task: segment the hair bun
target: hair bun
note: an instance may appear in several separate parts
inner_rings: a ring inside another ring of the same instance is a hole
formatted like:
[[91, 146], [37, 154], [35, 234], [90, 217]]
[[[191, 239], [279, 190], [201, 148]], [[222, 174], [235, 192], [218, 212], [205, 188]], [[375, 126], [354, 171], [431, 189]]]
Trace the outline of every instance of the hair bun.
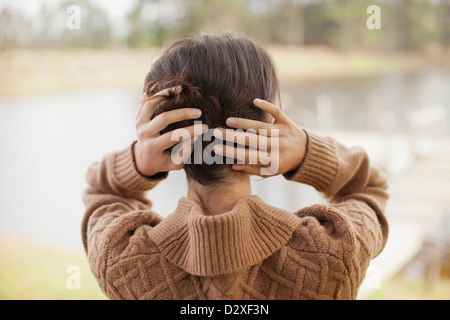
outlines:
[[165, 89], [171, 89], [181, 85], [182, 91], [178, 93], [173, 90], [169, 90], [170, 94], [168, 97], [172, 97], [182, 95], [186, 96], [190, 96], [194, 94], [198, 96], [200, 95], [197, 88], [193, 86], [182, 78], [178, 77], [164, 77], [164, 78], [146, 83], [144, 90], [148, 97], [150, 97], [159, 92]]
[[[169, 90], [169, 94], [163, 102], [158, 104], [152, 112], [151, 119], [164, 112], [176, 109], [187, 108], [196, 108], [202, 110], [202, 116], [196, 121], [201, 121], [210, 127], [225, 126], [225, 120], [227, 115], [224, 115], [218, 98], [214, 96], [203, 96], [198, 87], [192, 85], [182, 78], [170, 77], [165, 77], [165, 78], [151, 82], [147, 86], [146, 90], [148, 98], [160, 91], [169, 88], [174, 88], [181, 85], [182, 90], [178, 92], [174, 90]], [[169, 125], [162, 133], [170, 131], [174, 129], [194, 124], [194, 120], [186, 120]]]

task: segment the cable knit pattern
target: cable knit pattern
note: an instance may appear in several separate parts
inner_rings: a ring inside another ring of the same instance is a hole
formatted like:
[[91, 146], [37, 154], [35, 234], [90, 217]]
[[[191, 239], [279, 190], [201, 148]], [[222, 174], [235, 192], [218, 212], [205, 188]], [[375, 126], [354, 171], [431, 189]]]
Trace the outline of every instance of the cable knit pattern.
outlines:
[[111, 299], [355, 299], [371, 259], [381, 252], [387, 240], [388, 226], [384, 213], [387, 186], [385, 176], [370, 164], [366, 153], [360, 148], [347, 148], [332, 139], [318, 136], [308, 131], [308, 144], [305, 157], [298, 170], [284, 175], [286, 179], [314, 186], [328, 201], [330, 205], [314, 205], [292, 213], [270, 206], [257, 196], [242, 197], [229, 212], [214, 216], [205, 216], [197, 202], [185, 197], [179, 199], [177, 209], [164, 219], [151, 210], [151, 202], [146, 197], [146, 191], [156, 186], [158, 182], [167, 177], [167, 172], [149, 178], [141, 176], [134, 165], [133, 146], [106, 156], [101, 163], [94, 163], [88, 171], [87, 179], [89, 187], [82, 196], [87, 208], [83, 221], [82, 236], [92, 271], [104, 293]]

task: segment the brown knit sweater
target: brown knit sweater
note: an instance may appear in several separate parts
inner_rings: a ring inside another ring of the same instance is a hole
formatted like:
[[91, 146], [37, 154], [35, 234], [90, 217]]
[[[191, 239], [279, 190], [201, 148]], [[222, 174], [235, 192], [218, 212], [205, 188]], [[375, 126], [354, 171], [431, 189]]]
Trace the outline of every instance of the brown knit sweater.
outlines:
[[87, 179], [89, 186], [83, 197], [87, 209], [83, 221], [82, 234], [91, 269], [104, 293], [111, 299], [355, 299], [371, 259], [381, 252], [387, 240], [388, 226], [383, 212], [387, 198], [385, 176], [369, 164], [367, 154], [360, 148], [348, 149], [334, 140], [307, 132], [308, 138], [307, 152], [302, 164], [296, 172], [284, 175], [286, 179], [313, 186], [327, 199], [330, 205], [315, 205], [290, 213], [267, 204], [257, 196], [246, 197], [239, 200], [231, 211], [215, 216], [205, 216], [197, 203], [188, 198], [181, 198], [175, 211], [164, 219], [151, 210], [151, 203], [145, 196], [146, 192], [167, 176], [167, 172], [151, 179], [141, 176], [135, 167], [132, 147], [106, 156], [102, 162], [93, 164], [88, 171]]

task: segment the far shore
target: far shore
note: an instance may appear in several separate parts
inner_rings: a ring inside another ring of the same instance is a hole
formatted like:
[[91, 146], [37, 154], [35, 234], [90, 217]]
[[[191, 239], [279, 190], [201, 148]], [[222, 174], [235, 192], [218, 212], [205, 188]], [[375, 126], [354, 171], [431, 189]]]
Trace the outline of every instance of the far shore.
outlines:
[[[77, 90], [87, 90], [117, 87], [139, 89], [142, 85], [143, 80], [152, 63], [163, 50], [159, 48], [147, 49], [122, 49], [100, 50], [83, 49], [75, 50], [13, 50], [0, 52], [0, 98], [7, 98], [33, 94], [50, 93]], [[342, 52], [322, 47], [282, 47], [272, 46], [268, 48], [273, 57], [276, 64], [281, 82], [328, 79], [333, 78], [374, 76], [393, 71], [415, 71], [429, 67], [450, 67], [450, 53], [436, 52], [425, 54], [412, 53], [348, 52]]]

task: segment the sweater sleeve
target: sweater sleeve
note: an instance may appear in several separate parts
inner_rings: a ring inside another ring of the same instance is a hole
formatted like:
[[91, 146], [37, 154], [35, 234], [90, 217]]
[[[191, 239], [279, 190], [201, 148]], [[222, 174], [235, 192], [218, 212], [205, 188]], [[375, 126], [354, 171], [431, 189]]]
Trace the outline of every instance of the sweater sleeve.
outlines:
[[88, 187], [83, 194], [83, 199], [86, 209], [82, 224], [82, 236], [83, 244], [88, 256], [92, 271], [98, 280], [103, 290], [108, 257], [112, 249], [125, 243], [138, 227], [145, 225], [152, 227], [158, 224], [163, 219], [151, 210], [152, 202], [145, 197], [147, 191], [156, 186], [159, 182], [167, 177], [168, 173], [161, 173], [152, 177], [144, 177], [138, 171], [134, 161], [133, 144], [122, 150], [106, 155], [101, 162], [92, 164], [88, 170], [87, 177]]
[[377, 256], [383, 249], [387, 240], [388, 232], [388, 224], [384, 214], [386, 202], [388, 198], [386, 176], [378, 169], [370, 164], [367, 154], [361, 147], [348, 148], [330, 138], [321, 137], [306, 130], [308, 141], [305, 157], [296, 172], [290, 172], [284, 175], [286, 179], [295, 181], [313, 186], [328, 201], [329, 205], [316, 205], [299, 210], [295, 214], [301, 218], [306, 219], [304, 225], [308, 225], [307, 232], [319, 244], [315, 247], [318, 251], [343, 257], [347, 264], [347, 269], [357, 273], [358, 283], [362, 281], [370, 260]]

